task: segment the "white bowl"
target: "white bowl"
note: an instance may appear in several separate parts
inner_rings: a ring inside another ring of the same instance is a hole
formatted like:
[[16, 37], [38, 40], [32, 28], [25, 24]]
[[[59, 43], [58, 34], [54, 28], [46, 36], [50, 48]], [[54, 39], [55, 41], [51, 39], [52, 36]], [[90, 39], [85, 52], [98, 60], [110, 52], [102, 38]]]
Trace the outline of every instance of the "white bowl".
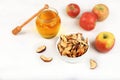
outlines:
[[[89, 40], [88, 43], [88, 48], [86, 52], [82, 55], [78, 57], [73, 58], [71, 57], [61, 55], [58, 49], [58, 44], [60, 40], [60, 37], [59, 37], [56, 43], [57, 54], [59, 58], [63, 60], [64, 61], [68, 62], [69, 63], [76, 63], [80, 62], [80, 59], [81, 61], [84, 57], [86, 53], [87, 54], [89, 47]], [[84, 38], [85, 38], [85, 37], [84, 36]]]

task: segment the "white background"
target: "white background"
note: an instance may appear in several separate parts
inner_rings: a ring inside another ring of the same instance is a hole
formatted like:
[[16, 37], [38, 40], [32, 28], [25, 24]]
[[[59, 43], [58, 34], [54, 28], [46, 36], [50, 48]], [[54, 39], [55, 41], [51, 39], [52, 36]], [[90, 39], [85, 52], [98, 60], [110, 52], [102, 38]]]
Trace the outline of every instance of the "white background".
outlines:
[[[120, 16], [120, 1], [118, 0], [0, 0], [0, 80], [52, 80], [104, 80], [120, 80], [120, 61], [120, 32], [119, 28], [120, 24], [119, 20]], [[44, 6], [44, 4], [49, 4], [49, 6], [56, 8], [59, 13], [59, 15], [61, 18], [61, 29], [59, 33], [55, 38], [49, 39], [45, 39], [40, 36], [36, 30], [35, 25], [35, 19], [33, 19], [30, 23], [26, 25], [18, 35], [14, 36], [11, 32], [12, 29], [21, 24], [26, 20], [32, 15]], [[76, 32], [81, 32], [89, 38], [90, 46], [89, 52], [79, 62], [75, 64], [71, 64], [64, 61], [60, 59], [57, 55], [56, 47], [55, 47], [59, 34], [70, 33], [78, 33]], [[105, 4], [109, 7], [110, 13], [108, 17], [105, 21], [101, 22], [97, 22], [96, 25], [95, 29], [91, 31], [86, 31], [81, 28], [80, 27], [78, 23], [80, 17], [82, 13], [86, 11], [90, 11], [96, 3], [101, 3]], [[107, 31], [111, 32], [115, 35], [116, 39], [115, 45], [112, 50], [105, 54], [101, 54], [95, 50], [95, 49], [92, 44], [94, 42], [95, 38], [99, 32], [103, 32], [101, 31]], [[80, 6], [81, 10], [81, 11], [78, 17], [73, 19], [69, 17], [66, 13], [65, 8], [67, 4], [72, 3], [76, 3]], [[42, 54], [53, 57], [53, 61], [49, 63], [45, 63], [39, 58], [41, 54], [37, 54], [35, 51], [38, 46], [43, 45], [41, 44], [45, 44], [47, 47], [46, 51], [42, 53]], [[98, 67], [92, 71], [89, 67], [89, 61], [90, 59], [94, 59], [98, 63]]]

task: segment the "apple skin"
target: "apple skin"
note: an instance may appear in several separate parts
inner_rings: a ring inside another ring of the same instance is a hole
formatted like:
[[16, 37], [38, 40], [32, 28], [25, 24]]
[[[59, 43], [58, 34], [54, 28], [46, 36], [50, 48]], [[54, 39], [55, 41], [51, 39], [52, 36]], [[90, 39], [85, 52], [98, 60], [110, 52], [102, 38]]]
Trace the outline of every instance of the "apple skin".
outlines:
[[111, 50], [113, 47], [115, 43], [115, 35], [114, 37], [113, 33], [109, 32], [102, 32], [98, 34], [95, 40], [95, 46], [96, 50], [98, 50], [100, 52], [105, 53]]
[[93, 7], [92, 12], [96, 14], [98, 18], [98, 21], [102, 21], [106, 19], [108, 17], [109, 13], [109, 8], [104, 4], [97, 4]]

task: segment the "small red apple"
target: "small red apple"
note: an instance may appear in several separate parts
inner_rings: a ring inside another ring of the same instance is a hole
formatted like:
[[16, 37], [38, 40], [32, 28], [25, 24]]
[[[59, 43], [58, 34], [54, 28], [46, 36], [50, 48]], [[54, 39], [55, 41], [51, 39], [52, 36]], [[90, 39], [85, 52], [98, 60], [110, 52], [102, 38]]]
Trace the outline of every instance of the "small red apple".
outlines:
[[107, 6], [104, 4], [98, 4], [94, 6], [92, 10], [92, 12], [93, 12], [97, 15], [98, 19], [98, 21], [102, 21], [106, 19], [107, 18], [109, 14], [109, 10]]
[[67, 5], [66, 10], [66, 11], [69, 16], [73, 18], [77, 17], [77, 16], [80, 12], [80, 8], [77, 4], [73, 3], [71, 3]]
[[102, 32], [98, 34], [95, 40], [95, 48], [100, 52], [105, 52], [103, 53], [110, 51], [113, 47], [115, 43], [115, 38], [113, 34], [114, 33], [108, 32]]

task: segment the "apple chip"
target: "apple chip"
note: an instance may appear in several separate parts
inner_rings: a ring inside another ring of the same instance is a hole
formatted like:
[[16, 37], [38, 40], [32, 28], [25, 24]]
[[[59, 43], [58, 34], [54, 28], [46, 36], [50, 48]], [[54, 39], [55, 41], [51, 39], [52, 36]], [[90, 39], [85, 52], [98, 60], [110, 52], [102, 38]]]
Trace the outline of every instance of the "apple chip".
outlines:
[[95, 60], [91, 59], [90, 60], [90, 69], [95, 69], [97, 66], [97, 64]]
[[51, 57], [47, 57], [43, 55], [40, 56], [41, 60], [43, 60], [45, 62], [50, 62], [54, 59]]

